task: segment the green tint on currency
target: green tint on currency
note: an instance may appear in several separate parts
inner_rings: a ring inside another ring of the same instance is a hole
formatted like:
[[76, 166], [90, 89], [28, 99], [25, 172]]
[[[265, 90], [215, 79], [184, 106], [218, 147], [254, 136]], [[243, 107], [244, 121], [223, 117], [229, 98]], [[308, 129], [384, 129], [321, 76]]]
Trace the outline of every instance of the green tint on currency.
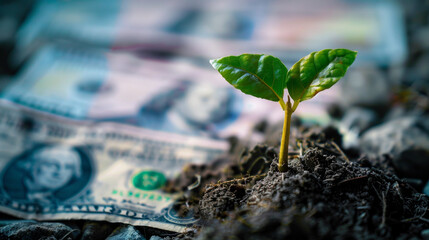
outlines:
[[165, 184], [166, 183], [166, 179], [164, 175], [160, 172], [154, 171], [142, 171], [132, 177], [132, 180], [133, 186], [139, 189], [147, 191], [150, 190], [154, 190], [162, 188]]

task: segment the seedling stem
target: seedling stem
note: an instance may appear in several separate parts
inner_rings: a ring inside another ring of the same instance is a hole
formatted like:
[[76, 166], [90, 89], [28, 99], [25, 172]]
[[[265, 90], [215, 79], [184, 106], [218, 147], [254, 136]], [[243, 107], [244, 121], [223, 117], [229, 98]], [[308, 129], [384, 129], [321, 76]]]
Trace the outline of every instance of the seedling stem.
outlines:
[[288, 98], [285, 109], [285, 115], [282, 134], [280, 150], [279, 164], [278, 168], [280, 172], [283, 172], [287, 171], [288, 165], [288, 147], [289, 143], [290, 131], [291, 116], [293, 112], [293, 110], [291, 106], [290, 98], [288, 95]]

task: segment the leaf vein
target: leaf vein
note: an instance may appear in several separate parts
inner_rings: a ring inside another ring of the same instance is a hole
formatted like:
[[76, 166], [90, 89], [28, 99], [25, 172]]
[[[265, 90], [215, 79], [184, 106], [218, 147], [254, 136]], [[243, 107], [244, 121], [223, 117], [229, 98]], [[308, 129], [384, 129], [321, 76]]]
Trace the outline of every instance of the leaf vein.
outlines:
[[[257, 78], [259, 82], [260, 82], [266, 86], [266, 87], [272, 91], [279, 100], [279, 101], [283, 99], [284, 98], [280, 98], [278, 94], [274, 91], [274, 89], [265, 82], [258, 76], [255, 74], [251, 72], [247, 71], [244, 69], [227, 64], [223, 63], [219, 63], [219, 64], [227, 67], [226, 67], [240, 70]], [[275, 81], [275, 80], [276, 79], [272, 80]]]

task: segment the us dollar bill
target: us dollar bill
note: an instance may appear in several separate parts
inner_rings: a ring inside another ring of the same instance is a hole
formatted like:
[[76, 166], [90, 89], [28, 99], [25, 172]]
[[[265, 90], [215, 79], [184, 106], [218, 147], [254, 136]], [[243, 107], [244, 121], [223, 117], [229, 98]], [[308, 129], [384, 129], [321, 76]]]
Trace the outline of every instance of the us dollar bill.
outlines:
[[72, 120], [47, 114], [1, 100], [0, 105], [0, 211], [17, 217], [40, 220], [64, 220], [77, 219], [100, 220], [126, 223], [163, 229], [170, 231], [182, 232], [197, 221], [190, 212], [187, 216], [179, 216], [173, 207], [178, 195], [166, 193], [162, 189], [168, 179], [174, 177], [186, 163], [208, 162], [226, 150], [228, 145], [223, 141], [154, 131], [121, 124]]
[[192, 136], [204, 136], [214, 138], [222, 138], [233, 135], [245, 138], [255, 123], [263, 119], [279, 120], [283, 117], [278, 103], [258, 99], [244, 94], [230, 86], [207, 62], [207, 68], [198, 66], [193, 63], [136, 58], [127, 54], [103, 53], [50, 45], [42, 49], [28, 64], [8, 87], [0, 94], [1, 98], [44, 112], [73, 119], [120, 123], [159, 131], [175, 133]]

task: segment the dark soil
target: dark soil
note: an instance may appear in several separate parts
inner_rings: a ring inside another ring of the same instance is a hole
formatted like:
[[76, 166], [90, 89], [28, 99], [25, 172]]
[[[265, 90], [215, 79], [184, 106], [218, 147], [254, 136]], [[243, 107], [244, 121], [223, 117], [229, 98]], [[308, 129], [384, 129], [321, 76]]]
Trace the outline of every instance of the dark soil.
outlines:
[[[385, 159], [381, 162], [375, 162], [364, 157], [357, 158], [351, 161], [339, 147], [341, 143], [334, 137], [336, 132], [329, 128], [308, 132], [304, 131], [305, 140], [296, 137], [295, 151], [291, 150], [288, 172], [280, 173], [277, 169], [277, 158], [273, 148], [259, 145], [252, 150], [243, 152], [240, 160], [230, 163], [224, 158], [215, 162], [213, 166], [188, 167], [181, 179], [174, 183], [184, 186], [194, 184], [195, 188], [187, 189], [187, 200], [194, 205], [194, 211], [201, 217], [202, 227], [194, 238], [201, 239], [421, 239], [421, 231], [429, 228], [429, 198], [413, 189], [408, 183], [398, 178]], [[194, 183], [196, 174], [200, 176], [198, 184]], [[255, 171], [256, 168], [248, 168], [257, 165], [261, 171]], [[190, 239], [189, 235], [180, 237]]]

